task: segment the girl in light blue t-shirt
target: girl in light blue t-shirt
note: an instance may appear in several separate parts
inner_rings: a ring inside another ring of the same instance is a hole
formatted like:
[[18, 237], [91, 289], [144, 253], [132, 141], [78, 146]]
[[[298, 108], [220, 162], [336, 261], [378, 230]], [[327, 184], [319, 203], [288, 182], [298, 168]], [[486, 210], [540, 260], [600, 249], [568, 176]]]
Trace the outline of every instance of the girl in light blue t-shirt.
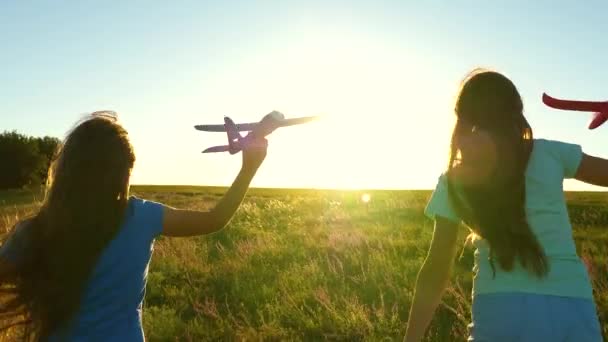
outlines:
[[524, 117], [522, 100], [514, 84], [500, 73], [475, 69], [464, 82], [455, 105], [457, 120], [452, 137], [450, 158], [447, 170], [441, 177], [424, 213], [435, 221], [435, 229], [427, 257], [419, 273], [409, 318], [406, 341], [420, 341], [448, 283], [460, 223], [466, 224], [474, 233], [475, 257], [472, 316], [469, 341], [601, 341], [602, 338], [588, 274], [576, 251], [563, 192], [563, 179], [573, 178], [595, 185], [608, 186], [608, 161], [585, 155], [578, 145], [533, 138], [532, 129]]

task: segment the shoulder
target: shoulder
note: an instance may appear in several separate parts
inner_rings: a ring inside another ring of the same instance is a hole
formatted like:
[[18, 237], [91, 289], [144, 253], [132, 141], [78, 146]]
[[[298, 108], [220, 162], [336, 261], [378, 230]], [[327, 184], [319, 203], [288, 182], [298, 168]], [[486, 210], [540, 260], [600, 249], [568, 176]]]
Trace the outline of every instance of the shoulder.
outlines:
[[536, 152], [545, 152], [550, 151], [556, 147], [560, 142], [555, 140], [543, 139], [534, 139], [533, 144], [533, 151]]
[[536, 139], [534, 145], [533, 154], [533, 158], [537, 160], [537, 165], [543, 165], [542, 167], [546, 169], [548, 167], [546, 162], [550, 160], [554, 161], [556, 163], [554, 164], [549, 163], [549, 165], [557, 165], [563, 172], [563, 176], [567, 178], [573, 178], [582, 159], [583, 155], [582, 147], [577, 144], [554, 140], [540, 139]]
[[26, 233], [26, 231], [30, 230], [31, 225], [33, 221], [33, 218], [28, 218], [18, 222], [8, 234], [7, 234], [9, 239], [13, 236], [17, 236], [20, 240]]
[[453, 170], [450, 170], [449, 173], [450, 176], [448, 176], [448, 171], [446, 171], [440, 174], [437, 179], [434, 191], [436, 192], [447, 193], [448, 189], [448, 177], [450, 177], [450, 179], [453, 179]]
[[448, 175], [444, 172], [439, 177], [436, 186], [429, 199], [424, 211], [424, 214], [428, 217], [435, 220], [439, 217], [443, 217], [453, 222], [460, 222], [460, 219], [453, 206], [450, 200], [448, 185]]
[[143, 221], [149, 223], [152, 221], [162, 220], [164, 209], [165, 206], [163, 204], [153, 201], [136, 197], [132, 195], [129, 199], [127, 210], [127, 217], [131, 220], [137, 221], [139, 222]]
[[29, 240], [32, 235], [30, 231], [33, 219], [29, 218], [21, 221], [16, 224], [13, 229], [2, 237], [2, 244], [0, 248], [0, 259], [11, 264], [15, 265], [22, 262], [24, 256], [23, 251], [29, 243]]
[[131, 196], [129, 199], [128, 208], [132, 213], [139, 213], [143, 211], [156, 210], [162, 209], [164, 207], [163, 204], [153, 201], [139, 198], [135, 196]]
[[544, 139], [535, 139], [534, 141], [533, 154], [540, 154], [549, 155], [556, 158], [561, 159], [563, 155], [581, 150], [581, 147], [579, 145], [556, 140]]
[[556, 151], [567, 150], [576, 147], [580, 147], [580, 145], [572, 143], [562, 141], [546, 139], [534, 139], [534, 149], [542, 149]]
[[154, 201], [143, 199], [134, 196], [130, 196], [127, 215], [129, 223], [144, 227], [144, 229], [150, 231], [155, 236], [159, 234], [162, 229], [162, 225], [165, 205]]
[[32, 221], [32, 219], [30, 218], [19, 221], [14, 227], [14, 231], [20, 230], [27, 229], [26, 227], [29, 227]]

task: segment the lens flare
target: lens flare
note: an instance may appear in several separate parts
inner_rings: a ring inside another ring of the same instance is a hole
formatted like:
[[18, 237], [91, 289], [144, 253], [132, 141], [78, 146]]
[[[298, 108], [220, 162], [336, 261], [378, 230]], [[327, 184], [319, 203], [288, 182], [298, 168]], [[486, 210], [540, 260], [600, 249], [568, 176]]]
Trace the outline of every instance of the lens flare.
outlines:
[[361, 196], [361, 198], [362, 202], [367, 203], [369, 203], [371, 199], [371, 196], [368, 194], [366, 193]]

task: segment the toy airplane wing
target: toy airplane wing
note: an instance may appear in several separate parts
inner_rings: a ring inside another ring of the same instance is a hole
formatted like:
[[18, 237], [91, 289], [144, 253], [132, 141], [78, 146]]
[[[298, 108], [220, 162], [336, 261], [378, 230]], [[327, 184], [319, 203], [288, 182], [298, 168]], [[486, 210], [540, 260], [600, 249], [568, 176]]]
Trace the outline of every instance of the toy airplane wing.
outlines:
[[[213, 132], [226, 132], [228, 140], [228, 145], [215, 146], [205, 149], [202, 153], [229, 152], [231, 155], [239, 152], [244, 148], [261, 142], [258, 138], [265, 137], [278, 128], [283, 127], [307, 123], [319, 118], [317, 117], [305, 117], [289, 119], [284, 119], [283, 114], [275, 111], [265, 116], [260, 122], [254, 123], [236, 124], [228, 117], [224, 117], [224, 125], [198, 125], [194, 127], [198, 130]], [[238, 131], [249, 131], [250, 133], [243, 137]]]
[[230, 147], [227, 145], [223, 145], [225, 146], [214, 146], [206, 149], [201, 153], [209, 153], [224, 152], [228, 152], [230, 151]]
[[[318, 116], [312, 116], [308, 117], [304, 117], [287, 119], [279, 119], [276, 124], [277, 128], [280, 127], [284, 127], [302, 124], [310, 122], [318, 119]], [[210, 125], [196, 125], [195, 129], [202, 131], [211, 132], [226, 132], [226, 126], [221, 124]], [[235, 124], [237, 131], [253, 131], [261, 122], [257, 122], [255, 123], [247, 123]]]
[[605, 102], [589, 101], [564, 100], [555, 98], [543, 93], [542, 99], [544, 104], [554, 109], [574, 111], [590, 112], [594, 112], [593, 117], [588, 127], [590, 129], [594, 129], [600, 126], [608, 120], [608, 101]]

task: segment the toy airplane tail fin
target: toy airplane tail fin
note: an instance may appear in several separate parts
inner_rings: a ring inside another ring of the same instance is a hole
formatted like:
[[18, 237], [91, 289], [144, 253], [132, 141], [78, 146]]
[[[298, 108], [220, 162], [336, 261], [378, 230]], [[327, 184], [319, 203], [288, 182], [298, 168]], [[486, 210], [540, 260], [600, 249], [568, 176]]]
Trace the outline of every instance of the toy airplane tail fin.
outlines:
[[239, 152], [241, 148], [239, 143], [242, 137], [238, 131], [237, 127], [233, 120], [228, 117], [224, 117], [224, 121], [227, 135], [228, 139], [229, 151], [232, 154]]
[[598, 112], [594, 113], [593, 117], [588, 127], [590, 129], [594, 129], [600, 126], [605, 123], [608, 119], [608, 110], [604, 112]]

